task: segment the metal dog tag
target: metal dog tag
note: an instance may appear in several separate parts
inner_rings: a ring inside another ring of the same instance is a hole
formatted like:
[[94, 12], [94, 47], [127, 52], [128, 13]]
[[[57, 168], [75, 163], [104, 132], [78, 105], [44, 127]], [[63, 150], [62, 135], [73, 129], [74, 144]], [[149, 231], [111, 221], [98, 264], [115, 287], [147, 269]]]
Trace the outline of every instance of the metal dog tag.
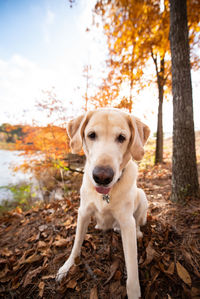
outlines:
[[108, 204], [110, 201], [110, 195], [108, 194], [103, 194], [103, 200], [105, 200]]

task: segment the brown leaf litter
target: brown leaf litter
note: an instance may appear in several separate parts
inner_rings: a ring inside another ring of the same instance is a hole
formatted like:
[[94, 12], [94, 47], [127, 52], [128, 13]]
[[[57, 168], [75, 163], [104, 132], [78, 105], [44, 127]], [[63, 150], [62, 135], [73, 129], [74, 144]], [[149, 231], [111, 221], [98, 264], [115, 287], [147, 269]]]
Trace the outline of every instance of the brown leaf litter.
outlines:
[[[94, 219], [90, 225], [82, 247], [80, 258], [76, 259], [76, 264], [70, 270], [66, 278], [59, 284], [55, 282], [55, 275], [58, 269], [64, 262], [70, 254], [75, 234], [77, 214], [79, 203], [79, 194], [75, 192], [68, 197], [60, 201], [54, 201], [42, 207], [36, 207], [24, 213], [19, 208], [0, 217], [0, 298], [46, 298], [50, 299], [63, 298], [88, 298], [92, 299], [103, 298], [107, 299], [114, 298], [126, 298], [126, 271], [120, 234], [113, 231], [104, 232], [96, 229]], [[187, 205], [174, 204], [169, 201], [171, 171], [168, 164], [140, 172], [139, 186], [145, 189], [149, 200], [148, 222], [142, 230], [144, 235], [143, 239], [138, 240], [138, 258], [142, 298], [149, 299], [167, 299], [171, 298], [196, 299], [200, 298], [200, 210], [199, 199], [188, 199]]]

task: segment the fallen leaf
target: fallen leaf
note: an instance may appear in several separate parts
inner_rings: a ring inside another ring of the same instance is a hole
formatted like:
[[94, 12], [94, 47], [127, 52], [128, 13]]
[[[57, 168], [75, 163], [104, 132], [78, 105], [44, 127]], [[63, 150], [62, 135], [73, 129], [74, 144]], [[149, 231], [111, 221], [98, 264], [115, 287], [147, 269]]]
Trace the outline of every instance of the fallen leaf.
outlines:
[[160, 272], [158, 268], [154, 266], [152, 267], [151, 268], [151, 272], [150, 270], [151, 276], [151, 287], [157, 279], [158, 275], [159, 277]]
[[23, 285], [23, 287], [25, 287], [32, 282], [32, 279], [37, 276], [37, 274], [41, 272], [43, 269], [43, 267], [41, 266], [31, 271], [28, 271], [28, 272], [25, 278]]
[[168, 268], [165, 272], [170, 275], [173, 275], [174, 273], [174, 269], [175, 267], [174, 262], [171, 262], [171, 263]]
[[66, 227], [67, 230], [72, 224], [73, 218], [74, 217], [70, 217], [70, 219], [67, 219], [62, 225]]
[[7, 259], [1, 258], [0, 259], [0, 264], [4, 264], [7, 263]]
[[157, 253], [154, 249], [151, 241], [150, 241], [146, 249], [146, 259], [144, 263], [142, 264], [143, 266], [146, 265], [150, 264], [151, 262], [157, 254]]
[[32, 252], [32, 249], [25, 251], [22, 256], [17, 262], [17, 264], [13, 267], [13, 271], [17, 271], [20, 267], [20, 266], [24, 264], [26, 256]]
[[122, 276], [122, 275], [121, 271], [117, 270], [114, 276], [115, 281], [116, 280], [120, 280]]
[[93, 270], [94, 274], [95, 274], [102, 277], [107, 277], [107, 275], [101, 270], [97, 268], [95, 270], [94, 268], [94, 272]]
[[54, 245], [58, 247], [66, 246], [68, 242], [68, 240], [63, 238], [59, 240], [53, 242], [53, 246]]
[[69, 273], [72, 275], [76, 274], [78, 272], [76, 271], [80, 271], [79, 270], [78, 266], [74, 265], [71, 265], [73, 266], [69, 269]]
[[15, 278], [12, 282], [12, 290], [18, 289], [21, 284], [20, 280], [19, 282], [19, 277], [15, 277]]
[[117, 298], [117, 296], [120, 292], [120, 290], [121, 284], [119, 280], [117, 281], [116, 281], [110, 284], [109, 289], [110, 293], [115, 295]]
[[178, 262], [176, 262], [176, 267], [178, 275], [187, 285], [191, 286], [192, 280], [191, 282], [191, 278], [187, 270]]
[[38, 248], [43, 248], [47, 246], [47, 244], [43, 241], [39, 241], [38, 244]]
[[4, 248], [0, 250], [0, 255], [8, 257], [12, 255], [14, 253], [7, 248]]
[[90, 299], [98, 299], [97, 286], [93, 287], [90, 291]]
[[92, 240], [92, 235], [90, 234], [86, 234], [85, 239], [85, 240], [89, 242], [93, 249], [96, 250], [96, 246], [94, 242]]
[[74, 279], [73, 279], [69, 281], [66, 286], [67, 288], [74, 289], [76, 287], [77, 283], [78, 282]]
[[2, 283], [9, 282], [12, 280], [12, 273], [8, 273], [10, 274], [3, 276], [5, 277], [0, 278], [0, 282]]
[[27, 241], [27, 242], [31, 242], [38, 241], [40, 236], [40, 232], [37, 234], [33, 234]]
[[193, 297], [200, 295], [200, 288], [198, 288], [192, 287], [191, 292]]
[[40, 225], [38, 228], [40, 232], [42, 232], [48, 228], [48, 226], [44, 224], [45, 225]]
[[14, 212], [13, 215], [15, 215], [15, 213], [20, 214], [22, 214], [22, 209], [20, 207], [16, 207], [14, 211], [12, 212]]
[[160, 269], [161, 269], [162, 272], [166, 273], [166, 271], [163, 264], [160, 262], [158, 264]]
[[104, 284], [106, 284], [112, 279], [116, 272], [119, 266], [119, 260], [117, 259], [115, 259], [110, 268], [110, 275]]
[[41, 255], [41, 256], [50, 257], [52, 253], [51, 249], [49, 248], [45, 249], [41, 249], [39, 250]]
[[9, 271], [8, 266], [6, 265], [3, 270], [0, 271], [0, 279], [7, 275], [7, 274]]
[[38, 286], [39, 288], [39, 297], [43, 297], [44, 290], [45, 284], [43, 281], [41, 281]]
[[15, 248], [15, 253], [16, 255], [20, 255], [21, 254], [21, 250], [17, 248]]
[[32, 263], [38, 261], [42, 258], [42, 256], [35, 253], [34, 254], [27, 258], [23, 263], [24, 264], [28, 263]]

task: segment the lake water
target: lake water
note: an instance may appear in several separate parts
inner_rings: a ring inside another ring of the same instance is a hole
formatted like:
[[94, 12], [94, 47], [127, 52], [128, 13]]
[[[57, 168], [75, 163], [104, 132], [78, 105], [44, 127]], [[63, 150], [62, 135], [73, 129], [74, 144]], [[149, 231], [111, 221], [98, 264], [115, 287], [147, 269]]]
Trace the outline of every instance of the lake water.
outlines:
[[[23, 156], [19, 156], [20, 152], [16, 151], [0, 150], [0, 186], [15, 185], [19, 183], [24, 182], [30, 183], [31, 179], [31, 175], [29, 174], [24, 174], [24, 173], [20, 171], [16, 172], [13, 172], [12, 167], [19, 165], [23, 162], [24, 158]], [[0, 188], [0, 202], [5, 199], [12, 199], [12, 193], [8, 190], [4, 188]]]

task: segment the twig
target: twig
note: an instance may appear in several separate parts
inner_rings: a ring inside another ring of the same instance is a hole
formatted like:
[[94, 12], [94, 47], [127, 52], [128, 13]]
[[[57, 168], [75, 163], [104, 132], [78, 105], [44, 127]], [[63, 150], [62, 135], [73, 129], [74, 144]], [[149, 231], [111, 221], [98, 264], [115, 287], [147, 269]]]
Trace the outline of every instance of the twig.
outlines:
[[70, 171], [79, 173], [84, 174], [84, 171], [78, 170], [79, 169], [74, 169], [69, 166], [67, 167], [69, 171], [70, 169]]

